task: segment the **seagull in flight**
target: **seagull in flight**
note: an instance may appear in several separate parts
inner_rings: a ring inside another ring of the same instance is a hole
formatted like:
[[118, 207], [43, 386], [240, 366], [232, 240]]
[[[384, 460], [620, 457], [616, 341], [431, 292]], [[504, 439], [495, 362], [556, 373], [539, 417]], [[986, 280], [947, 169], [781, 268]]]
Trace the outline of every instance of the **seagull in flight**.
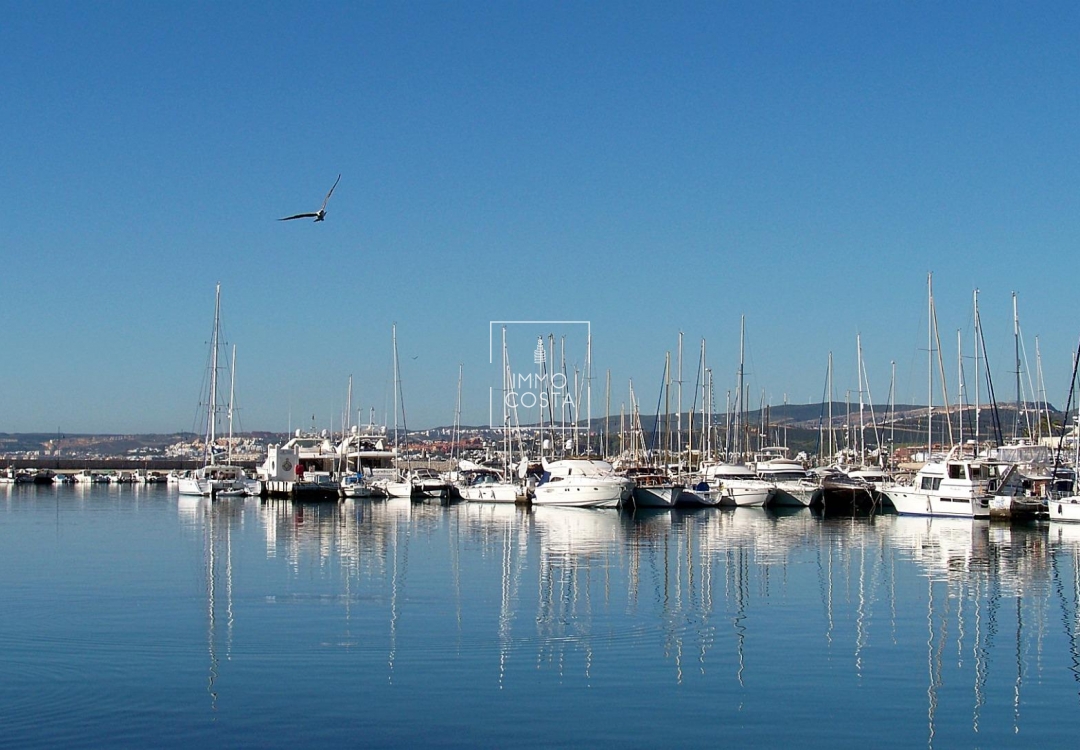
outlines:
[[340, 180], [341, 174], [339, 174], [334, 184], [326, 195], [321, 207], [317, 212], [311, 213], [303, 213], [279, 219], [281, 221], [305, 218], [313, 218], [315, 222], [319, 222], [324, 221], [326, 212], [325, 209], [327, 203], [336, 186]]

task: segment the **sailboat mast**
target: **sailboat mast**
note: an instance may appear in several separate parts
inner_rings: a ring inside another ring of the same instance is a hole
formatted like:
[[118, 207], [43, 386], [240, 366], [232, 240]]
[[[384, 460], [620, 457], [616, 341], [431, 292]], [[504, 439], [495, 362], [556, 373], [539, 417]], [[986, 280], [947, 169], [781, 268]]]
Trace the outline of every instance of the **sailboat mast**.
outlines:
[[234, 403], [235, 379], [236, 351], [235, 343], [232, 348], [232, 358], [230, 372], [230, 390], [228, 410], [227, 414], [228, 418], [229, 433], [228, 448], [228, 463], [231, 465], [233, 461], [233, 425]]
[[[392, 323], [393, 370], [393, 390], [394, 412], [394, 442], [396, 447], [400, 446], [398, 430], [399, 387], [398, 359], [397, 352], [396, 323]], [[394, 459], [398, 459], [397, 454]]]
[[590, 326], [587, 336], [586, 367], [585, 378], [586, 376], [586, 422], [585, 426], [586, 444], [586, 455], [592, 455], [591, 424], [591, 384], [593, 376], [591, 327]]
[[836, 440], [834, 427], [833, 400], [833, 355], [831, 350], [828, 355], [828, 416], [828, 443], [829, 455], [831, 459], [835, 459], [836, 455]]
[[205, 453], [206, 457], [206, 463], [211, 463], [213, 452], [212, 447], [216, 439], [217, 398], [218, 376], [218, 356], [220, 320], [220, 282], [216, 285], [214, 321], [211, 344], [211, 373], [208, 410], [208, 420]]
[[677, 444], [679, 459], [679, 471], [681, 475], [683, 469], [682, 452], [682, 428], [681, 424], [682, 410], [682, 387], [683, 365], [683, 332], [679, 330], [678, 341], [678, 380], [677, 407], [678, 411], [676, 423], [677, 439]]
[[706, 414], [707, 406], [706, 402], [707, 386], [706, 380], [707, 376], [706, 361], [706, 342], [703, 337], [701, 344], [701, 353], [700, 357], [701, 361], [702, 429], [702, 438], [701, 442], [702, 460], [708, 459], [707, 448], [707, 434], [708, 426]]
[[1016, 292], [1012, 292], [1014, 331], [1014, 344], [1016, 372], [1016, 411], [1014, 425], [1014, 440], [1018, 440], [1020, 436], [1021, 416], [1021, 366], [1019, 336], [1019, 327], [1017, 307], [1017, 296]]
[[964, 392], [965, 386], [963, 366], [962, 343], [961, 330], [957, 328], [957, 332], [958, 396], [958, 444], [963, 445], [964, 439]]
[[895, 443], [895, 424], [896, 420], [895, 413], [895, 377], [896, 365], [895, 360], [890, 361], [891, 369], [889, 404], [890, 426], [890, 436], [889, 440], [890, 448], [890, 457]]
[[865, 429], [864, 406], [864, 398], [863, 391], [865, 376], [863, 368], [863, 362], [861, 346], [861, 333], [857, 333], [857, 350], [858, 364], [857, 369], [859, 381], [859, 460], [859, 467], [865, 466]]
[[670, 401], [670, 396], [671, 374], [670, 370], [671, 362], [671, 355], [668, 350], [665, 355], [664, 393], [665, 405], [664, 409], [665, 421], [665, 449], [667, 453], [667, 460], [669, 463], [673, 445], [673, 438], [671, 428]]
[[933, 437], [932, 430], [933, 402], [933, 319], [934, 311], [932, 287], [932, 272], [928, 277], [928, 418], [927, 433], [928, 437], [927, 452], [927, 462], [929, 462], [932, 454]]
[[975, 338], [974, 378], [975, 382], [974, 391], [974, 431], [975, 455], [978, 456], [980, 436], [980, 417], [981, 413], [980, 398], [979, 365], [981, 348], [980, 344], [981, 338], [980, 322], [978, 310], [978, 289], [974, 289], [973, 297]]
[[452, 436], [451, 459], [456, 458], [460, 432], [461, 404], [461, 393], [462, 379], [463, 363], [459, 363], [459, 375], [458, 379], [456, 401], [454, 425]]
[[511, 462], [511, 454], [512, 448], [508, 415], [508, 389], [509, 391], [506, 343], [506, 328], [504, 324], [501, 328], [502, 345], [501, 356], [501, 372], [502, 376], [501, 391], [501, 414], [504, 433], [504, 443], [503, 447], [504, 459], [504, 478], [509, 476], [509, 469]]
[[605, 406], [605, 418], [604, 437], [602, 449], [604, 457], [608, 457], [611, 455], [610, 436], [611, 392], [611, 371], [609, 367], [606, 371]]
[[745, 417], [746, 407], [744, 397], [744, 350], [745, 328], [745, 315], [741, 315], [740, 320], [740, 340], [739, 363], [737, 378], [738, 395], [736, 399], [735, 416], [736, 423], [735, 430], [735, 437], [736, 449], [744, 453], [748, 453], [748, 447], [740, 431], [745, 429]]

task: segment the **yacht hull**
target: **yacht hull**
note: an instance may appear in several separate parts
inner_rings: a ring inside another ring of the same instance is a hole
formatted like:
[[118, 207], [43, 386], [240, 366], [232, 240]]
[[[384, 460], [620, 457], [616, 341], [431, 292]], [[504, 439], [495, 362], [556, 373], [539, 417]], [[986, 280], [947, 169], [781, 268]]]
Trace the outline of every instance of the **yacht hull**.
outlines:
[[656, 485], [654, 486], [634, 486], [632, 493], [633, 500], [635, 507], [664, 508], [674, 507], [683, 490], [683, 485]]
[[892, 503], [898, 514], [907, 515], [983, 518], [990, 518], [990, 496], [958, 497], [951, 497], [937, 493], [928, 492], [915, 489], [894, 489], [886, 489], [884, 493]]

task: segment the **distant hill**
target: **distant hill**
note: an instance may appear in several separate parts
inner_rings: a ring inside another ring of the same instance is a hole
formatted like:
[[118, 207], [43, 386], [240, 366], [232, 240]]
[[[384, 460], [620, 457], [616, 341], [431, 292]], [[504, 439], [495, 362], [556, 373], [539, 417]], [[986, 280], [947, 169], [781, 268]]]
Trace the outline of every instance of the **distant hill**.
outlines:
[[[128, 456], [158, 452], [178, 443], [190, 443], [200, 438], [192, 432], [177, 432], [168, 434], [72, 435], [49, 433], [0, 433], [0, 455], [35, 454], [53, 456], [58, 438], [64, 455]], [[860, 429], [858, 405], [835, 401], [832, 405], [832, 428], [838, 442], [844, 444], [846, 430], [860, 430], [869, 444], [876, 444], [875, 428], [883, 443], [891, 442], [896, 446], [925, 444], [928, 437], [926, 406], [914, 404], [895, 405], [891, 413], [887, 405], [863, 405], [864, 424]], [[752, 444], [785, 444], [794, 451], [818, 452], [822, 429], [827, 429], [828, 403], [822, 404], [786, 404], [748, 412], [743, 423]], [[1026, 402], [1018, 417], [1015, 403], [998, 405], [997, 419], [1003, 439], [1013, 438], [1019, 423], [1019, 434], [1027, 436], [1029, 424], [1032, 434], [1058, 434], [1064, 414], [1049, 405], [1049, 428], [1044, 413], [1040, 432], [1038, 407]], [[648, 443], [661, 443], [659, 432], [670, 429], [664, 418], [642, 414], [641, 424]], [[454, 433], [453, 426], [442, 426], [409, 432], [411, 440], [449, 441]], [[620, 418], [618, 414], [607, 417], [594, 417], [591, 421], [591, 432], [619, 432]], [[979, 418], [980, 436], [993, 440], [995, 434], [994, 415], [991, 407], [983, 406]], [[486, 426], [458, 427], [461, 435], [497, 440], [502, 432]], [[287, 434], [261, 431], [238, 434], [241, 438], [252, 438], [264, 444], [284, 442]], [[945, 409], [935, 406], [934, 424], [935, 440], [947, 443]], [[685, 432], [693, 425], [695, 433], [701, 433], [702, 414], [683, 412], [681, 423]], [[711, 419], [716, 439], [722, 441], [727, 427], [725, 414], [714, 414]], [[974, 435], [975, 409], [967, 406], [962, 416], [965, 435]], [[949, 410], [955, 432], [962, 418], [954, 406]], [[759, 434], [766, 420], [768, 433], [762, 438]], [[677, 424], [677, 415], [670, 415], [670, 428]], [[629, 428], [627, 415], [622, 423]]]

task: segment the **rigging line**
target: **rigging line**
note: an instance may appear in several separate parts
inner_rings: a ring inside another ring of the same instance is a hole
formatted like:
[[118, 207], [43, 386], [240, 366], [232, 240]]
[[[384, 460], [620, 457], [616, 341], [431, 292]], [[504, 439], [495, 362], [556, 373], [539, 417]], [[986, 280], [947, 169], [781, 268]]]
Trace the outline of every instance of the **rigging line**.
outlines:
[[1003, 443], [1003, 433], [999, 409], [995, 394], [985, 341], [983, 328], [981, 324], [981, 313], [976, 312], [976, 327], [979, 338], [978, 346], [981, 350], [985, 373], [986, 380], [991, 406], [991, 413], [995, 438], [998, 445]]

